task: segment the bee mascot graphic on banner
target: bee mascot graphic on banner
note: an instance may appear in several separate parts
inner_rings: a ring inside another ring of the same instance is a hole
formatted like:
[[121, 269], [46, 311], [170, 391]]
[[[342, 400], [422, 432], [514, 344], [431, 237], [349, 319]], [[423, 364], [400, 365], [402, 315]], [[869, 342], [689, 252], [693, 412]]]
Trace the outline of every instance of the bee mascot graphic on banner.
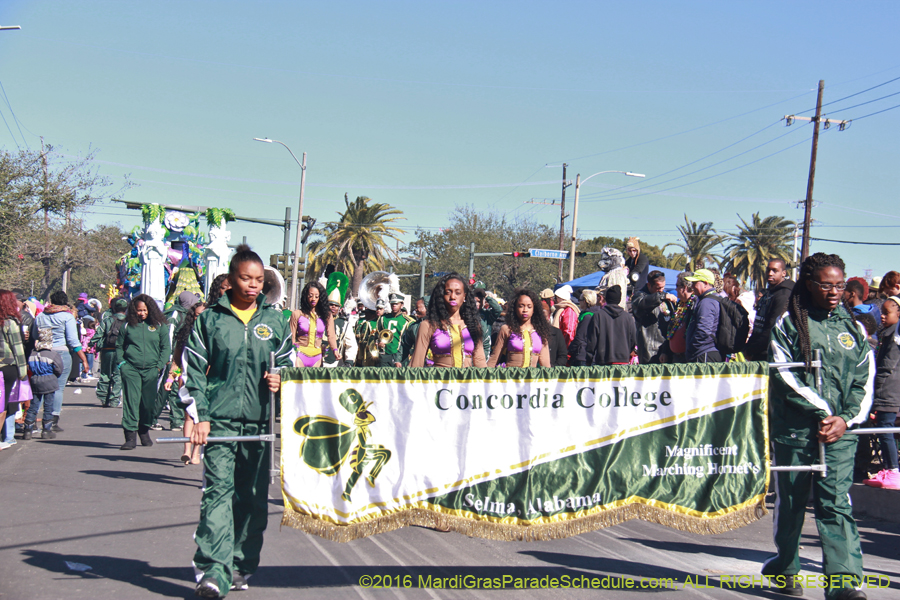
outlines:
[[[371, 434], [369, 428], [376, 419], [368, 410], [373, 402], [365, 403], [361, 395], [355, 389], [348, 389], [340, 395], [339, 402], [346, 410], [354, 415], [354, 426], [347, 425], [332, 417], [323, 415], [306, 415], [297, 419], [294, 425], [295, 432], [306, 438], [301, 446], [300, 454], [304, 463], [317, 472], [329, 476], [337, 474], [349, 455], [351, 473], [341, 497], [346, 501], [350, 501], [350, 494], [366, 466], [371, 463], [371, 468], [366, 478], [370, 486], [374, 487], [375, 481], [385, 464], [390, 460], [391, 451], [380, 445], [366, 443]], [[350, 451], [355, 438], [357, 445]]]

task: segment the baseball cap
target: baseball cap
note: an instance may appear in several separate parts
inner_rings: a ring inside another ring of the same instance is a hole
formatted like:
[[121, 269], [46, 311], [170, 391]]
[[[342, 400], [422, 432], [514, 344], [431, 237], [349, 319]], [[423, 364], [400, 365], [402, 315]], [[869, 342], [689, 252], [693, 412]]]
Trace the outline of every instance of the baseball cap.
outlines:
[[706, 283], [710, 285], [715, 285], [715, 277], [713, 273], [709, 270], [705, 269], [699, 269], [694, 272], [692, 276], [688, 276], [684, 278], [685, 281], [694, 282], [702, 282]]

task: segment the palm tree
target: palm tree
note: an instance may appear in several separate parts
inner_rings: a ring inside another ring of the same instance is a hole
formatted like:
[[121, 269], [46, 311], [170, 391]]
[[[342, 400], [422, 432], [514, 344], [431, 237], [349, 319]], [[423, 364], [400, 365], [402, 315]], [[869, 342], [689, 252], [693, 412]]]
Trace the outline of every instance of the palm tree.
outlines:
[[749, 281], [756, 290], [764, 289], [766, 284], [766, 270], [768, 261], [775, 258], [783, 259], [789, 265], [792, 257], [792, 244], [796, 223], [781, 216], [771, 216], [761, 220], [758, 212], [753, 214], [749, 224], [739, 215], [742, 225], [738, 225], [739, 233], [728, 236], [731, 243], [726, 249], [727, 269], [740, 278]]
[[726, 237], [717, 233], [713, 227], [712, 222], [697, 223], [688, 219], [685, 213], [685, 225], [677, 227], [683, 238], [683, 243], [671, 243], [663, 247], [663, 251], [671, 245], [682, 249], [686, 259], [686, 268], [691, 271], [706, 267], [707, 262], [718, 263], [722, 256], [712, 253], [713, 249], [724, 241]]
[[350, 293], [356, 295], [363, 277], [367, 271], [383, 269], [387, 259], [394, 259], [396, 254], [387, 243], [388, 239], [399, 240], [398, 235], [402, 230], [389, 224], [402, 219], [402, 211], [388, 204], [372, 202], [368, 197], [360, 196], [351, 204], [345, 195], [346, 211], [338, 213], [340, 220], [326, 223], [313, 233], [324, 237], [309, 244], [308, 272], [315, 276], [323, 272], [327, 264], [333, 264], [337, 270], [344, 272], [351, 278]]

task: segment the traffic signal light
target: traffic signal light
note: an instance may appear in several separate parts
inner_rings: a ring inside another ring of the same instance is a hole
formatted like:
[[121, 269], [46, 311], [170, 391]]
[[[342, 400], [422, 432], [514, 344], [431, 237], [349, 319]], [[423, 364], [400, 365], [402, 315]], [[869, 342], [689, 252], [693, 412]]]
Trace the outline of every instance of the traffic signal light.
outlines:
[[469, 280], [469, 284], [471, 285], [475, 285], [476, 281], [476, 275], [473, 273], [472, 273]]
[[589, 254], [586, 252], [578, 252], [576, 250], [575, 254], [575, 257], [585, 257]]
[[530, 257], [530, 252], [524, 250], [522, 251], [516, 251], [512, 252], [504, 253], [504, 255], [509, 256], [511, 256], [515, 258], [524, 257]]

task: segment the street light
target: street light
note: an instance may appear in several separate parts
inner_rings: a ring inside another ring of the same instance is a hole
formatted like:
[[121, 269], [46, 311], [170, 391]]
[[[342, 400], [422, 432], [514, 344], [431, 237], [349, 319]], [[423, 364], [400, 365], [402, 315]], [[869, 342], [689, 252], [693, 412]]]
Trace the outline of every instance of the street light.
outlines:
[[[575, 256], [577, 233], [577, 224], [580, 186], [583, 183], [579, 173], [576, 178], [575, 197], [573, 215], [573, 226], [571, 243], [569, 277], [570, 281], [574, 279], [575, 260]], [[584, 179], [584, 182], [598, 175], [612, 173], [620, 173], [632, 177], [645, 178], [646, 174], [635, 173], [628, 171], [609, 170], [596, 173]]]
[[295, 255], [292, 268], [291, 292], [290, 307], [292, 311], [297, 309], [298, 305], [297, 299], [298, 293], [298, 267], [300, 259], [301, 249], [303, 210], [303, 204], [305, 185], [306, 162], [307, 152], [303, 153], [302, 164], [287, 145], [280, 141], [267, 138], [252, 138], [256, 141], [268, 143], [277, 143], [285, 147], [297, 163], [301, 168], [301, 177], [298, 220], [295, 247]]

